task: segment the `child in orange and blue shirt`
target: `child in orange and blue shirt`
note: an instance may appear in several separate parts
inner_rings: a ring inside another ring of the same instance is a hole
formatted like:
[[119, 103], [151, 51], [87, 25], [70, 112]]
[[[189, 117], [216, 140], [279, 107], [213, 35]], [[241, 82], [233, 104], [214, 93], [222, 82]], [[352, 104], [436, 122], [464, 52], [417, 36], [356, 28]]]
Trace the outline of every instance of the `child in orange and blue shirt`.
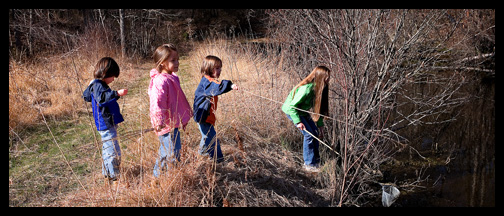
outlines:
[[231, 90], [238, 90], [238, 87], [229, 80], [217, 81], [221, 73], [222, 65], [222, 60], [215, 56], [210, 55], [205, 58], [201, 69], [202, 77], [198, 86], [195, 92], [195, 97], [193, 107], [194, 114], [193, 118], [197, 123], [202, 136], [199, 147], [199, 153], [202, 155], [207, 155], [219, 162], [223, 162], [223, 155], [220, 146], [219, 140], [215, 137], [216, 133], [214, 127], [216, 121], [215, 112], [217, 108], [218, 96], [219, 95], [229, 92]]

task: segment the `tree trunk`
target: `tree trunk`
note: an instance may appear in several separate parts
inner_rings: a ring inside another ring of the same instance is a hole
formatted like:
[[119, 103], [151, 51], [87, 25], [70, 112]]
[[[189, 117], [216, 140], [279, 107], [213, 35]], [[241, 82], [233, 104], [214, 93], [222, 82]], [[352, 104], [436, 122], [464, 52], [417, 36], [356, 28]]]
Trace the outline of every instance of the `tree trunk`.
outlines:
[[119, 9], [119, 19], [120, 31], [121, 49], [121, 54], [124, 59], [126, 51], [125, 42], [125, 37], [124, 26], [124, 22], [123, 9]]

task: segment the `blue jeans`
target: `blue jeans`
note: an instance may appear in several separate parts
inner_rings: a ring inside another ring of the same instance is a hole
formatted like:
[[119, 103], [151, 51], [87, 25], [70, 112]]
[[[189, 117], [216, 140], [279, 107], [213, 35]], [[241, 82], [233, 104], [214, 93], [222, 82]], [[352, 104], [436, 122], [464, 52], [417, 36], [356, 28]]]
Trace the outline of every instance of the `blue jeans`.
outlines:
[[198, 126], [202, 136], [199, 147], [199, 154], [204, 155], [208, 155], [213, 159], [215, 155], [216, 153], [217, 155], [217, 162], [221, 162], [224, 160], [220, 145], [219, 139], [216, 138], [216, 133], [213, 125], [208, 123], [198, 123]]
[[168, 164], [176, 165], [177, 162], [180, 162], [180, 150], [181, 148], [180, 133], [177, 127], [173, 131], [160, 136], [158, 136], [160, 142], [160, 146], [155, 166], [153, 172], [154, 177], [159, 177], [160, 171], [164, 171], [167, 170]]
[[121, 160], [121, 152], [119, 144], [117, 140], [117, 125], [114, 125], [114, 127], [104, 130], [98, 131], [101, 136], [103, 144], [102, 147], [102, 157], [103, 161], [102, 166], [102, 174], [106, 177], [112, 180], [116, 180], [118, 176], [119, 172], [119, 168]]
[[[304, 131], [301, 131], [302, 134], [304, 138], [303, 139], [303, 154], [304, 164], [307, 165], [314, 166], [318, 166], [319, 162], [320, 162], [319, 147], [319, 142], [308, 133]], [[301, 121], [305, 126], [306, 130], [318, 137], [318, 128], [310, 116], [306, 116], [300, 116]], [[288, 119], [292, 121], [292, 118], [288, 115], [287, 114]]]

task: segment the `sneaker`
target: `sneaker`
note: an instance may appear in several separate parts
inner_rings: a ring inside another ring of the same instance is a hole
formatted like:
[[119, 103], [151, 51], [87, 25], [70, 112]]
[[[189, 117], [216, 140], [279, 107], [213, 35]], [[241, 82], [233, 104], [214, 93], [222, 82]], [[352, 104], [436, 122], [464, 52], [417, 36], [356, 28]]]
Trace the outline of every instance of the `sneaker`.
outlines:
[[119, 185], [118, 181], [115, 181], [111, 180], [110, 182], [110, 186], [113, 191], [116, 191], [118, 189]]
[[318, 166], [319, 165], [315, 166], [304, 164], [303, 166], [304, 170], [308, 172], [315, 173], [320, 172], [320, 170]]
[[117, 180], [115, 181], [110, 181], [110, 190], [111, 188], [112, 192], [117, 193], [122, 193], [128, 186], [124, 182], [120, 182]]

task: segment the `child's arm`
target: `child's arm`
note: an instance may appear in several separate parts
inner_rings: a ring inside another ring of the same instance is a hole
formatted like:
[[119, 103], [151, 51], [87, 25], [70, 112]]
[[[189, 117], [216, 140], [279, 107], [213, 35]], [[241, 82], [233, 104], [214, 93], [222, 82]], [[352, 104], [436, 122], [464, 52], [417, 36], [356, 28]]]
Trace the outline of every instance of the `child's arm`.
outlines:
[[149, 93], [150, 105], [150, 114], [154, 127], [157, 131], [161, 130], [164, 126], [164, 119], [163, 110], [168, 110], [169, 93], [168, 95], [169, 88], [165, 87], [166, 83], [160, 79], [154, 79], [150, 94]]
[[100, 105], [101, 106], [106, 106], [110, 103], [120, 98], [116, 91], [111, 90], [108, 86], [106, 87], [97, 83], [95, 85], [96, 90], [95, 88], [93, 95], [95, 99]]
[[105, 101], [98, 104], [101, 106], [107, 106], [112, 103], [116, 102], [120, 97], [126, 95], [128, 91], [127, 89], [123, 89], [116, 91], [110, 90], [110, 89], [104, 92], [103, 92], [101, 97], [105, 97], [105, 99], [101, 99], [100, 101]]
[[107, 106], [112, 102], [116, 101], [118, 99], [122, 96], [126, 95], [128, 91], [127, 89], [123, 89], [116, 91], [114, 91], [109, 88], [104, 87], [101, 83], [96, 82], [94, 86], [93, 85], [94, 90], [92, 92], [90, 87], [89, 87], [85, 90], [83, 94], [83, 98], [88, 102], [91, 102], [91, 96], [89, 95], [93, 94], [93, 96], [98, 103], [102, 106]]
[[299, 108], [301, 104], [305, 101], [309, 93], [310, 92], [305, 91], [305, 86], [300, 86], [302, 87], [299, 87], [296, 93], [293, 98], [288, 105], [289, 105], [289, 108], [290, 114], [289, 114], [293, 121], [300, 130], [303, 130], [305, 127], [303, 123], [301, 123], [300, 115], [301, 116], [303, 111], [301, 111], [295, 108]]
[[209, 82], [209, 83], [204, 89], [204, 93], [203, 91], [204, 96], [215, 96], [223, 94], [228, 92], [233, 89], [232, 87], [234, 84], [229, 80], [222, 80], [220, 84], [215, 83], [213, 82]]

